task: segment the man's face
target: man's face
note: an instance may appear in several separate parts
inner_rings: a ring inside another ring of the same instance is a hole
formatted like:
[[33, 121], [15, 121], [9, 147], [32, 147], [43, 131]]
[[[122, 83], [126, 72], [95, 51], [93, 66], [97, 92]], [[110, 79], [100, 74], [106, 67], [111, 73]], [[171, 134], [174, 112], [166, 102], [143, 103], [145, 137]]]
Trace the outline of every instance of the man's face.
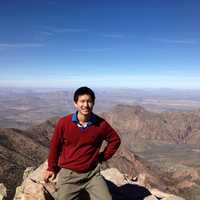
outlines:
[[90, 114], [92, 111], [94, 104], [90, 95], [84, 94], [86, 95], [80, 95], [78, 98], [77, 102], [74, 102], [74, 104], [78, 112], [83, 115], [87, 115], [86, 116]]

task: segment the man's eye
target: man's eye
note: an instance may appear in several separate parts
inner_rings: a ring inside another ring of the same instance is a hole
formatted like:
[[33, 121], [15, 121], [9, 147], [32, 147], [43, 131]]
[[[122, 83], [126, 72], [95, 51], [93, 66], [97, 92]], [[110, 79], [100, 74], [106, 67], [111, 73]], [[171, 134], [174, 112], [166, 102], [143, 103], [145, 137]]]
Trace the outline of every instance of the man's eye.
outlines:
[[86, 101], [82, 100], [81, 102], [80, 100], [80, 103], [84, 103], [91, 104], [93, 102], [91, 101]]

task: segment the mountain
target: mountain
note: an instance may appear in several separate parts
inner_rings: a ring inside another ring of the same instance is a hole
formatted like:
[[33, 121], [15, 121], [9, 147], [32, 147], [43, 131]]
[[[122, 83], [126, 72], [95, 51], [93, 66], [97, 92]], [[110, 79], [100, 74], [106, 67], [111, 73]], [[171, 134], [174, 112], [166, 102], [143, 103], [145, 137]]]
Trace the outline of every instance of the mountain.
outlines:
[[26, 130], [26, 135], [33, 139], [35, 141], [36, 141], [42, 145], [48, 148], [49, 146], [49, 142], [51, 138], [56, 123], [59, 118], [57, 117], [54, 117], [50, 118], [44, 122], [37, 125], [35, 125]]
[[22, 174], [26, 167], [31, 166], [36, 166], [42, 162], [46, 157], [48, 149], [40, 144], [29, 137], [28, 137], [26, 132], [16, 129], [0, 128], [0, 178], [1, 182], [3, 182], [8, 190], [8, 194], [12, 196], [13, 188], [14, 187], [20, 183], [22, 179]]
[[14, 188], [21, 183], [24, 170], [28, 167], [37, 166], [43, 162], [47, 158], [49, 142], [55, 126], [56, 122], [58, 118], [54, 117], [49, 119], [43, 123], [33, 126], [26, 130], [21, 130], [13, 128], [0, 128], [0, 182], [4, 184], [8, 191], [8, 200], [14, 195]]
[[109, 112], [103, 113], [103, 117], [107, 119], [107, 120], [114, 128], [120, 132], [122, 136], [125, 135], [127, 139], [126, 138], [126, 142], [130, 142], [129, 137], [133, 140], [134, 139], [139, 139], [144, 140], [170, 143], [175, 144], [189, 144], [200, 145], [200, 110], [193, 111], [187, 112], [168, 112], [158, 113], [152, 112], [145, 110], [142, 106], [137, 106], [117, 105]]
[[[173, 186], [177, 190], [175, 193], [183, 195], [185, 198], [198, 200], [200, 193], [200, 170], [199, 172], [200, 163], [200, 110], [198, 110], [187, 112], [170, 112], [156, 113], [145, 110], [143, 107], [139, 106], [118, 105], [109, 112], [103, 113], [103, 117], [118, 131], [122, 139], [122, 144], [145, 160], [149, 162], [160, 169], [156, 172], [162, 171], [161, 175], [162, 179], [166, 181], [165, 184]], [[166, 180], [168, 176], [169, 180]]]

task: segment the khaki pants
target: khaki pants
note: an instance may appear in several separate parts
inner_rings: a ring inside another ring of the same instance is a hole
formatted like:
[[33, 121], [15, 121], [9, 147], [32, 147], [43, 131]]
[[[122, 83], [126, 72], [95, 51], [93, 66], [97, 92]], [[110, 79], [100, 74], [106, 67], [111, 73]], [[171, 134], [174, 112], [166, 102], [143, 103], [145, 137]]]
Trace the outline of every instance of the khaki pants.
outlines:
[[98, 165], [95, 169], [86, 173], [78, 173], [68, 169], [62, 168], [60, 172], [58, 178], [57, 189], [57, 196], [56, 200], [78, 200], [80, 192], [85, 189], [89, 194], [90, 198], [90, 200], [111, 200], [112, 198], [107, 186], [103, 178], [100, 174], [100, 166]]

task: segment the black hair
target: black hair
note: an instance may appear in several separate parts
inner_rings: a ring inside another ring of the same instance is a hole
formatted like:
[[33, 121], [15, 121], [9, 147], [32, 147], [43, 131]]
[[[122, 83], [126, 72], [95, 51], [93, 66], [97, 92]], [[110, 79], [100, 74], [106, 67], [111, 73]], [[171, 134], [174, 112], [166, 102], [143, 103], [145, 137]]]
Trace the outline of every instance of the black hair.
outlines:
[[77, 102], [78, 101], [78, 97], [81, 95], [85, 95], [85, 94], [90, 96], [94, 104], [95, 100], [95, 93], [92, 91], [93, 90], [85, 86], [83, 87], [81, 87], [76, 90], [74, 94], [74, 102]]

